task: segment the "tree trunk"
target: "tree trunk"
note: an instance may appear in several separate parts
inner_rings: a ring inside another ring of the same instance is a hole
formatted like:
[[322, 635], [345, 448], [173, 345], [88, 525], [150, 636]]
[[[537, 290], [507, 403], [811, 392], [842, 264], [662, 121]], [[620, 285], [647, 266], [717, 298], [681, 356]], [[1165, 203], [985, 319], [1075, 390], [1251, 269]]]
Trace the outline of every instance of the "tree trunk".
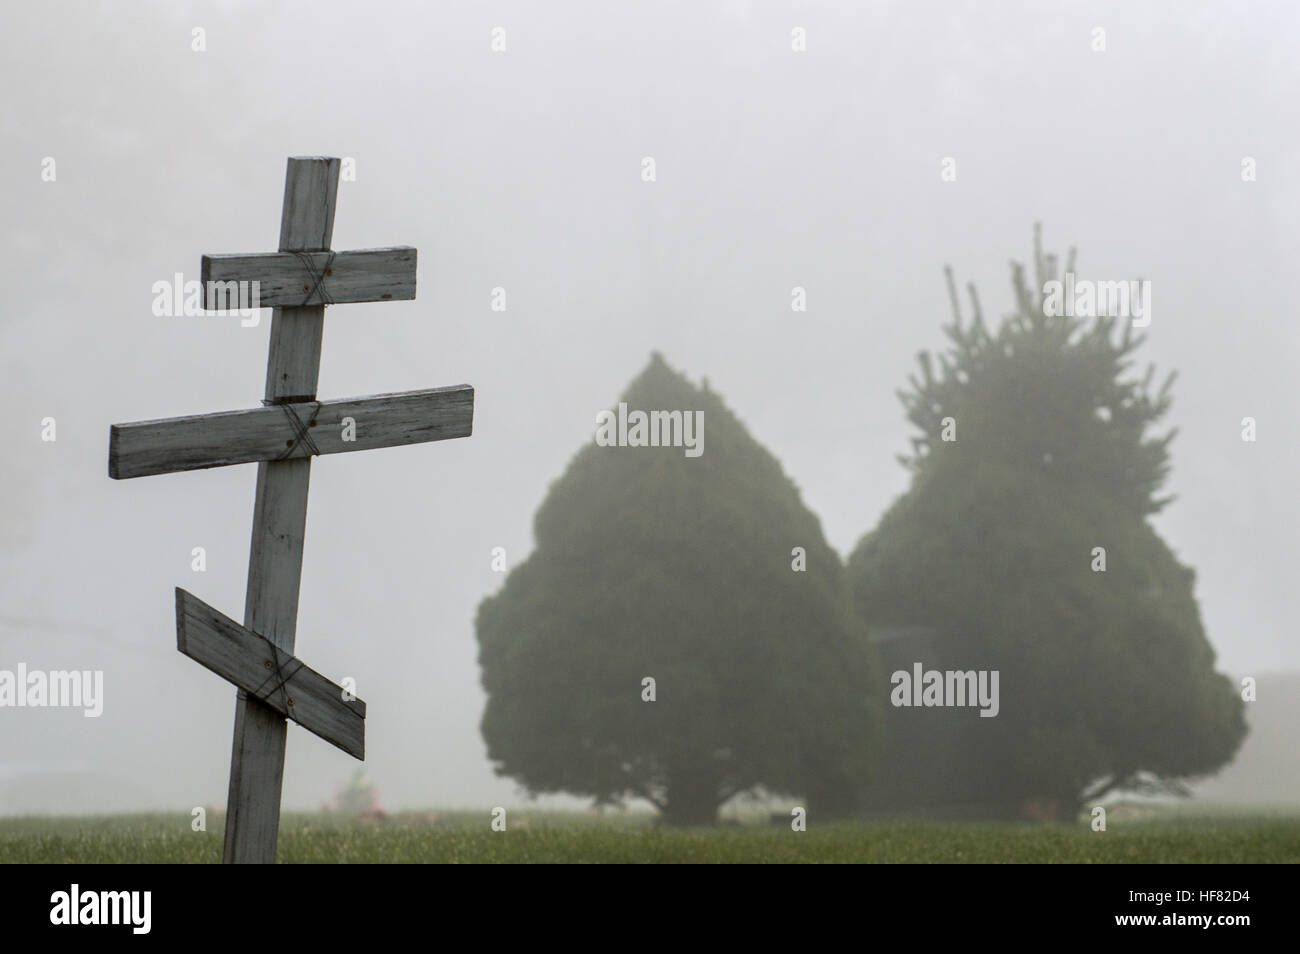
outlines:
[[809, 816], [814, 817], [821, 821], [840, 820], [852, 818], [860, 814], [862, 810], [862, 804], [859, 792], [847, 782], [837, 784], [829, 783], [816, 785], [805, 793]]
[[1078, 793], [1069, 793], [1058, 799], [1058, 808], [1057, 821], [1068, 823], [1076, 822], [1080, 814], [1085, 808], [1084, 802]]
[[673, 826], [706, 826], [716, 824], [718, 810], [720, 803], [718, 782], [705, 766], [696, 765], [689, 768], [674, 771], [670, 776], [665, 805], [661, 816], [664, 823]]

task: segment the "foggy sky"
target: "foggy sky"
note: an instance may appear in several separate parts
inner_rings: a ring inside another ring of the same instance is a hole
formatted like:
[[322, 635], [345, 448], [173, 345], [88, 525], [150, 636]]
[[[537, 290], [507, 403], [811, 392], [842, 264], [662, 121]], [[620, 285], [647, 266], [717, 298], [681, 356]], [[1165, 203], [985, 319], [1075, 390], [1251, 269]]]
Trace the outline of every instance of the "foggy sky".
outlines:
[[[333, 247], [418, 246], [418, 299], [327, 308], [319, 394], [327, 398], [466, 383], [476, 387], [475, 435], [461, 440], [322, 458], [313, 464], [296, 652], [334, 680], [352, 675], [368, 705], [366, 767], [387, 806], [481, 807], [518, 801], [514, 783], [493, 777], [477, 727], [483, 706], [473, 629], [475, 606], [504, 580], [489, 567], [494, 546], [515, 566], [532, 548], [531, 520], [546, 491], [654, 349], [694, 380], [704, 377], [783, 465], [843, 555], [908, 485], [896, 458], [911, 436], [895, 393], [950, 316], [942, 266], [978, 284], [987, 317], [1011, 310], [1008, 259], [1030, 261], [1032, 223], [1042, 221], [1046, 251], [1078, 250], [1082, 278], [1152, 281], [1152, 324], [1140, 356], [1180, 375], [1174, 390], [1171, 505], [1154, 523], [1182, 561], [1197, 569], [1196, 593], [1221, 669], [1236, 674], [1298, 669], [1295, 505], [1298, 233], [1297, 8], [1293, 3], [500, 3], [7, 3], [0, 14], [2, 299], [0, 303], [0, 667], [105, 670], [105, 713], [97, 720], [69, 710], [0, 710], [0, 788], [28, 776], [0, 812], [224, 806], [236, 690], [176, 651], [172, 589], [178, 585], [241, 620], [256, 470], [250, 465], [116, 482], [106, 476], [110, 424], [256, 406], [263, 392], [270, 311], [254, 329], [231, 317], [153, 317], [153, 282], [197, 275], [202, 253], [274, 251], [288, 155], [353, 156], [358, 179], [340, 184]], [[315, 808], [352, 774], [354, 760], [294, 726], [285, 773], [285, 807]], [[791, 287], [807, 288], [808, 312], [791, 313]], [[1258, 442], [1240, 441], [1242, 417], [1258, 419]], [[194, 546], [207, 548], [207, 573], [189, 569]], [[44, 416], [57, 418], [57, 442], [40, 441]], [[956, 158], [957, 182], [940, 181], [942, 158]], [[505, 27], [507, 51], [492, 53], [490, 30]], [[794, 26], [807, 29], [807, 52], [791, 52]], [[507, 312], [489, 309], [495, 286], [507, 289]], [[1245, 156], [1257, 160], [1258, 182], [1240, 180]], [[657, 182], [641, 181], [642, 157], [655, 158]], [[57, 182], [40, 181], [45, 156], [57, 160]], [[191, 51], [192, 28], [205, 28], [207, 52]], [[1106, 52], [1092, 52], [1093, 27], [1106, 30]]]

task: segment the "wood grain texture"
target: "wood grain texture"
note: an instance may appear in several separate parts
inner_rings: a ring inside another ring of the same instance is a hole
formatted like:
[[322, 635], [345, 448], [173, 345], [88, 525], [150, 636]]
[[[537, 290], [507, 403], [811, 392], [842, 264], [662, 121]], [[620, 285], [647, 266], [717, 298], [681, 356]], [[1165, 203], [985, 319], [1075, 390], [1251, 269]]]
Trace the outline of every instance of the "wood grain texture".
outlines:
[[331, 454], [467, 437], [473, 432], [474, 389], [468, 385], [322, 401], [309, 401], [250, 409], [113, 425], [110, 432], [109, 475], [115, 480], [261, 461], [289, 460], [310, 457], [312, 453]]
[[[288, 654], [294, 649], [311, 460], [307, 459], [259, 462], [244, 617], [245, 628], [260, 634]], [[287, 724], [281, 714], [242, 690], [238, 692], [223, 855], [224, 863], [274, 863], [276, 854]], [[282, 211], [279, 250], [328, 250], [332, 239], [340, 162], [337, 158], [303, 157], [288, 159]], [[272, 317], [265, 397], [271, 403], [315, 398], [322, 341], [324, 305], [298, 308], [274, 308]]]
[[235, 718], [223, 853], [223, 864], [246, 863], [270, 864], [275, 862], [287, 731], [287, 721], [269, 707], [239, 689]]
[[258, 634], [242, 626], [180, 587], [176, 588], [177, 650], [241, 688], [245, 693], [358, 759], [364, 759], [364, 733], [365, 703], [358, 699], [345, 700], [342, 688]]
[[201, 280], [204, 310], [240, 307], [236, 287], [224, 283], [258, 282], [256, 307], [301, 306], [414, 299], [416, 295], [417, 267], [417, 250], [408, 246], [333, 252], [278, 252], [272, 253], [204, 255], [201, 261]]
[[341, 159], [335, 157], [305, 156], [288, 158], [286, 165], [286, 176], [278, 248], [283, 251], [297, 250], [310, 251], [326, 250], [330, 248], [337, 201], [337, 192]]

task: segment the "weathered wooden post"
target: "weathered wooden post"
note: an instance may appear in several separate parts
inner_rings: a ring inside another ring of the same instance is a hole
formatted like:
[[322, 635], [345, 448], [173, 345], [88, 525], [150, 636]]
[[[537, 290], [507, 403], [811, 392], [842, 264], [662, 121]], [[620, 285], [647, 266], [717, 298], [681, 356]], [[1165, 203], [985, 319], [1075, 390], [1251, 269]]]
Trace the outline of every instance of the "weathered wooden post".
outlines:
[[339, 173], [338, 158], [307, 157], [288, 160], [278, 253], [203, 256], [201, 272], [205, 309], [212, 309], [220, 291], [232, 282], [256, 282], [257, 304], [273, 307], [264, 408], [114, 425], [110, 433], [109, 475], [117, 479], [258, 461], [258, 476], [243, 627], [180, 588], [176, 589], [177, 649], [238, 686], [224, 846], [224, 862], [271, 862], [275, 860], [288, 717], [357, 758], [364, 758], [364, 703], [298, 661], [294, 653], [311, 456], [470, 436], [472, 428], [474, 390], [468, 385], [329, 401], [316, 400], [325, 304], [414, 299], [416, 288], [416, 249], [403, 247], [338, 252], [330, 251]]

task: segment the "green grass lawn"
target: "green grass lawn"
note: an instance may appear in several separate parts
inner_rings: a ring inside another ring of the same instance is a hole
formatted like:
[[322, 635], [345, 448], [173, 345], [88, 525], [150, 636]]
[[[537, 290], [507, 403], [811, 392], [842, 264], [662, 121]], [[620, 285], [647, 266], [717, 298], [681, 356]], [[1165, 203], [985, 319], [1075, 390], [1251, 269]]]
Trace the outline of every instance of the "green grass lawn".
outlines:
[[[287, 863], [458, 862], [843, 862], [1270, 863], [1300, 863], [1300, 815], [1279, 812], [1241, 815], [1203, 810], [1145, 810], [1109, 819], [1107, 832], [1093, 832], [1085, 822], [1073, 825], [888, 822], [810, 826], [806, 832], [793, 832], [788, 825], [744, 824], [709, 829], [667, 830], [656, 828], [650, 816], [545, 813], [511, 810], [507, 832], [491, 831], [487, 812], [399, 816], [383, 822], [354, 823], [325, 814], [289, 814], [282, 820], [278, 859]], [[98, 863], [218, 862], [222, 852], [221, 818], [212, 818], [207, 832], [192, 832], [188, 815], [158, 815], [0, 818], [0, 863], [55, 862]]]

